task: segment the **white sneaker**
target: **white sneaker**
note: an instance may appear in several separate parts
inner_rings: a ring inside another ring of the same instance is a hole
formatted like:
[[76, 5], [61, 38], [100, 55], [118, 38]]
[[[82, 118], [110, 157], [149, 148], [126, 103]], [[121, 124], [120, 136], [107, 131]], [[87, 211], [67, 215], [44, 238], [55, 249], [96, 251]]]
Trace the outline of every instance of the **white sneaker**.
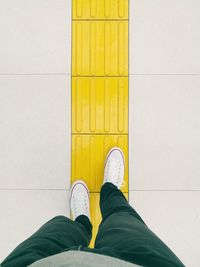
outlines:
[[70, 205], [72, 216], [74, 220], [79, 216], [82, 215], [86, 215], [90, 220], [90, 202], [89, 204], [90, 197], [88, 188], [86, 184], [81, 180], [77, 180], [72, 184], [70, 192]]
[[105, 161], [104, 174], [104, 180], [103, 185], [105, 182], [109, 182], [114, 184], [118, 189], [122, 186], [122, 188], [125, 184], [124, 178], [125, 164], [125, 158], [122, 150], [118, 147], [113, 147], [108, 153], [108, 154]]

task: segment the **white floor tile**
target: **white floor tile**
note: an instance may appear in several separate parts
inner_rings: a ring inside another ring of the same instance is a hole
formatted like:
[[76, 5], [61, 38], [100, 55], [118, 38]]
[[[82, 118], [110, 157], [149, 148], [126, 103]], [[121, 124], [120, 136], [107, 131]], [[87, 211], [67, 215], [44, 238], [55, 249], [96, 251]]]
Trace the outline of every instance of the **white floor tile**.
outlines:
[[41, 227], [42, 225], [55, 216], [60, 215], [64, 215], [69, 217], [69, 192], [62, 190], [57, 191], [55, 190], [50, 191], [44, 190], [16, 190], [0, 190], [0, 211], [1, 215], [0, 226], [1, 231], [0, 248], [0, 262], [20, 243], [26, 239]]
[[143, 74], [175, 74], [179, 73], [184, 74], [200, 74], [200, 33], [199, 29], [200, 21], [200, 2], [196, 0], [185, 1], [181, 0], [150, 0], [137, 0], [133, 1], [130, 1], [130, 73]]
[[0, 73], [70, 73], [71, 65], [71, 0], [58, 0], [60, 1], [50, 0], [45, 1], [37, 0], [32, 0], [28, 1], [24, 0], [17, 1], [13, 0], [1, 0], [0, 5], [0, 69]]
[[129, 143], [129, 162], [130, 168], [129, 173], [131, 190], [139, 189], [144, 190], [160, 189], [175, 190], [200, 190], [200, 166], [199, 162], [200, 148], [200, 107], [199, 103], [200, 95], [200, 76], [154, 76], [130, 76], [130, 100], [129, 98], [130, 109], [129, 126], [130, 124]]
[[200, 199], [200, 192], [178, 192], [156, 191], [148, 192], [143, 191], [137, 192], [131, 191], [129, 194], [129, 202], [136, 210], [140, 215], [151, 230], [160, 237], [159, 238], [165, 242], [183, 262], [185, 266], [196, 267], [198, 266], [199, 251], [200, 243], [200, 230], [199, 226], [200, 222], [200, 211], [199, 207]]
[[71, 99], [70, 76], [49, 76], [21, 75], [19, 76], [1, 76], [0, 79], [0, 143], [0, 188], [46, 188], [61, 189], [69, 188], [70, 172], [71, 130]]

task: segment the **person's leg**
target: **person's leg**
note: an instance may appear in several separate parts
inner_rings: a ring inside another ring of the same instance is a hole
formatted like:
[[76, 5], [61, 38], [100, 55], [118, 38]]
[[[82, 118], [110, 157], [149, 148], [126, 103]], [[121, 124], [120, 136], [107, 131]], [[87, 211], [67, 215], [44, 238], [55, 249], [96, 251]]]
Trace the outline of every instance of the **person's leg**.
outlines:
[[49, 221], [45, 224], [35, 233], [30, 237], [19, 245], [2, 263], [1, 267], [11, 267], [15, 266], [20, 267], [24, 267], [42, 258], [56, 254], [68, 248], [75, 246], [88, 246], [90, 242], [92, 234], [92, 226], [87, 216], [81, 215], [73, 221], [66, 217], [62, 216], [58, 216]]
[[128, 203], [122, 192], [112, 183], [106, 182], [102, 187], [100, 197], [100, 205], [102, 216], [102, 221], [99, 227], [99, 231], [96, 238], [95, 244], [95, 248], [98, 249], [112, 252], [120, 258], [130, 262], [149, 267], [170, 267], [174, 266], [180, 267], [184, 266], [176, 256], [153, 232], [147, 227], [142, 219], [132, 207]]

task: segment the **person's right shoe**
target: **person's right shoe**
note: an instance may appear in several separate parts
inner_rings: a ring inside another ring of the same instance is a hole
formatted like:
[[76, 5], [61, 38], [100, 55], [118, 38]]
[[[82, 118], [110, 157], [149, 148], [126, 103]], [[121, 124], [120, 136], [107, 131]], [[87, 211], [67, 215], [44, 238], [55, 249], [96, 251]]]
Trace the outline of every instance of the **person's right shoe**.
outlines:
[[118, 189], [123, 185], [125, 184], [124, 178], [125, 164], [125, 158], [122, 150], [118, 147], [113, 147], [108, 153], [108, 154], [105, 161], [104, 174], [104, 179], [103, 184], [107, 182], [113, 183]]

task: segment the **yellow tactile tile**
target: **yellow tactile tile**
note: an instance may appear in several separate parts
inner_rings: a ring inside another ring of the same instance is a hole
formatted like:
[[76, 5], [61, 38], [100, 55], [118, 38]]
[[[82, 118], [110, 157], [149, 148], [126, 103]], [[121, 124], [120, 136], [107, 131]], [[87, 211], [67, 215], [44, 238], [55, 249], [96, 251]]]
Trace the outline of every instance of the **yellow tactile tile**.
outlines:
[[[90, 206], [91, 216], [91, 220], [93, 227], [93, 232], [92, 239], [90, 243], [90, 247], [93, 248], [97, 233], [98, 233], [98, 229], [102, 219], [101, 213], [99, 205], [100, 195], [99, 193], [90, 193]], [[128, 193], [124, 193], [125, 196], [128, 201]]]
[[81, 77], [74, 77], [72, 81], [72, 132], [81, 134], [82, 133], [91, 133], [98, 134], [96, 133], [113, 134], [128, 134], [128, 78], [117, 78], [119, 77], [111, 78], [93, 78], [89, 77], [85, 78]]
[[110, 149], [114, 146], [118, 146], [123, 150], [125, 157], [125, 180], [126, 186], [120, 189], [124, 192], [128, 192], [128, 150], [127, 152], [128, 146], [128, 135], [72, 135], [72, 151], [71, 174], [71, 183], [78, 179], [81, 179], [85, 181], [89, 188], [90, 192], [99, 192], [102, 185], [104, 172], [104, 162], [107, 154]]
[[73, 44], [72, 49], [72, 75], [75, 76], [127, 76], [128, 74], [128, 21], [73, 21], [72, 40]]
[[74, 0], [72, 1], [73, 15], [73, 19], [80, 20], [89, 19], [93, 20], [98, 19], [110, 19], [114, 20], [118, 19], [122, 20], [128, 18], [128, 0], [78, 0]]

